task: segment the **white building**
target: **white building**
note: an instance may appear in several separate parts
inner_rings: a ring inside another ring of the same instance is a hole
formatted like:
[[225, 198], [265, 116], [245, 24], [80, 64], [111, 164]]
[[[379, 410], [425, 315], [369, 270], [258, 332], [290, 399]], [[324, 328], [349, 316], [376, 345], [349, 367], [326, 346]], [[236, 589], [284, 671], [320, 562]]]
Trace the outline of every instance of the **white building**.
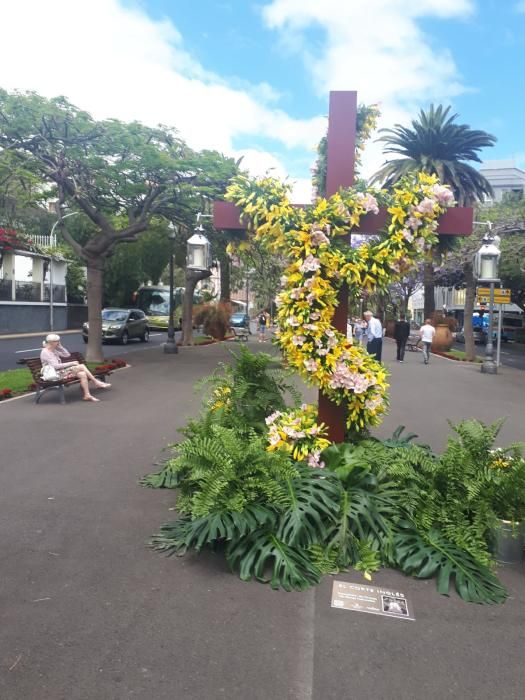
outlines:
[[[66, 285], [67, 260], [57, 256], [51, 256], [25, 250], [10, 250], [0, 249], [0, 334], [40, 331], [52, 329], [61, 330], [68, 328]], [[52, 286], [53, 294], [49, 293]]]
[[525, 172], [516, 166], [516, 161], [513, 159], [495, 160], [485, 161], [482, 165], [479, 171], [487, 180], [494, 190], [494, 200], [487, 199], [487, 203], [498, 202], [502, 201], [504, 194], [509, 193], [514, 193], [525, 197]]

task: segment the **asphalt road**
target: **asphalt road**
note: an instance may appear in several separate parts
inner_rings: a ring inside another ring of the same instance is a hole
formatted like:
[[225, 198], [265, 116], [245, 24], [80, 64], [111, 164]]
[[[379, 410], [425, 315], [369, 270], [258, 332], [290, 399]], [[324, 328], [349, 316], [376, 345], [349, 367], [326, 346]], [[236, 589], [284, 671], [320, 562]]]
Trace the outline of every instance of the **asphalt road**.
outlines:
[[[512, 367], [518, 369], [525, 370], [525, 345], [521, 343], [515, 343], [509, 342], [507, 343], [502, 343], [501, 350], [500, 361], [503, 366]], [[486, 346], [482, 345], [476, 345], [476, 352], [478, 356], [483, 357], [485, 356]], [[465, 351], [465, 345], [462, 343], [456, 343], [452, 346], [459, 350]], [[495, 358], [496, 348], [494, 348], [494, 360]]]
[[[0, 621], [0, 700], [362, 700], [442, 700], [446, 698], [485, 700], [522, 700], [525, 681], [523, 654], [525, 639], [525, 566], [504, 566], [499, 573], [511, 592], [505, 605], [485, 606], [463, 603], [452, 590], [449, 598], [437, 594], [434, 581], [413, 580], [387, 568], [374, 575], [373, 584], [406, 592], [416, 616], [413, 622], [331, 608], [332, 577], [326, 576], [320, 586], [303, 593], [285, 593], [254, 582], [247, 584], [228, 571], [223, 556], [214, 552], [169, 559], [147, 549], [145, 543], [161, 522], [173, 519], [174, 492], [139, 488], [136, 480], [164, 456], [163, 447], [177, 438], [176, 429], [199, 412], [201, 398], [193, 389], [194, 382], [228, 359], [233, 343], [181, 350], [177, 357], [154, 351], [135, 352], [131, 368], [113, 373], [111, 391], [98, 393], [101, 403], [82, 404], [79, 390], [69, 389], [65, 407], [49, 392], [36, 407], [30, 397], [0, 403]], [[391, 411], [378, 431], [387, 436], [401, 422], [438, 450], [443, 448], [449, 428], [446, 421], [474, 414], [488, 423], [504, 413], [509, 415], [500, 436], [504, 443], [523, 439], [523, 373], [509, 368], [497, 376], [481, 375], [476, 367], [433, 357], [427, 367], [418, 353], [408, 353], [404, 364], [395, 363], [395, 344], [385, 343], [385, 363], [391, 374]], [[337, 579], [365, 582], [357, 571], [337, 575]]]
[[[16, 368], [18, 360], [25, 357], [34, 357], [40, 354], [42, 337], [38, 336], [4, 340], [0, 340], [0, 370], [4, 370]], [[146, 348], [145, 344], [137, 340], [130, 340], [126, 346], [115, 343], [110, 343], [103, 346], [105, 358], [125, 355]], [[80, 333], [67, 334], [62, 337], [63, 345], [70, 351], [77, 351], [85, 354], [86, 346]], [[167, 336], [166, 332], [152, 331], [150, 337], [149, 346], [159, 346], [166, 341]], [[180, 333], [176, 332], [176, 338], [179, 339]]]

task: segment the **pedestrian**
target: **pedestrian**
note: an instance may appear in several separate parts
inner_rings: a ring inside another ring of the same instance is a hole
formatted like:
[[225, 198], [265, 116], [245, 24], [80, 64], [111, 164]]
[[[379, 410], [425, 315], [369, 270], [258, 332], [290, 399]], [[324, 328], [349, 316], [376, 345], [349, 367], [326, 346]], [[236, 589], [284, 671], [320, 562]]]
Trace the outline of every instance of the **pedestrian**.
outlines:
[[431, 324], [431, 319], [426, 319], [424, 325], [420, 328], [419, 332], [423, 345], [423, 354], [424, 362], [427, 366], [429, 363], [430, 351], [431, 347], [435, 334], [435, 328]]
[[258, 324], [259, 342], [264, 342], [266, 338], [266, 331], [268, 319], [265, 311], [262, 311], [258, 318]]
[[83, 401], [99, 402], [99, 399], [91, 395], [88, 382], [92, 381], [97, 388], [109, 389], [112, 384], [103, 382], [94, 377], [85, 365], [81, 364], [77, 361], [62, 362], [62, 359], [70, 357], [70, 353], [61, 345], [60, 336], [56, 334], [48, 334], [43, 344], [45, 348], [41, 351], [40, 358], [42, 365], [42, 377], [51, 381], [56, 381], [66, 379], [78, 379], [80, 383], [83, 394]]
[[362, 328], [360, 320], [354, 317], [353, 322], [353, 338], [356, 345], [360, 345], [363, 332], [362, 333]]
[[347, 318], [347, 331], [346, 336], [348, 341], [351, 343], [353, 342], [353, 333], [352, 322], [351, 318]]
[[355, 331], [357, 340], [360, 345], [364, 345], [367, 341], [366, 334], [367, 323], [362, 318], [356, 317], [355, 322]]
[[401, 314], [399, 320], [396, 321], [394, 329], [394, 339], [396, 340], [397, 348], [397, 362], [404, 362], [405, 348], [410, 332], [410, 325], [404, 314]]
[[368, 342], [367, 343], [367, 350], [369, 354], [374, 355], [376, 360], [380, 362], [381, 361], [383, 338], [383, 328], [380, 320], [374, 316], [372, 312], [368, 310], [364, 314], [365, 319], [367, 322], [367, 326], [366, 333]]

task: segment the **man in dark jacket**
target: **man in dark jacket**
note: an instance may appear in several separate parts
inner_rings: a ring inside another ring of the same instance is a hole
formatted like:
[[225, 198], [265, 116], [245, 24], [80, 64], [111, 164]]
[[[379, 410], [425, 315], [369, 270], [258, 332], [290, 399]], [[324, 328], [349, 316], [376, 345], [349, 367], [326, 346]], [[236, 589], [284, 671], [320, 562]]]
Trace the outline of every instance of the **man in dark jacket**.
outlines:
[[399, 320], [395, 324], [394, 335], [397, 345], [397, 361], [402, 362], [404, 361], [404, 357], [406, 344], [410, 331], [410, 325], [404, 314], [401, 314]]

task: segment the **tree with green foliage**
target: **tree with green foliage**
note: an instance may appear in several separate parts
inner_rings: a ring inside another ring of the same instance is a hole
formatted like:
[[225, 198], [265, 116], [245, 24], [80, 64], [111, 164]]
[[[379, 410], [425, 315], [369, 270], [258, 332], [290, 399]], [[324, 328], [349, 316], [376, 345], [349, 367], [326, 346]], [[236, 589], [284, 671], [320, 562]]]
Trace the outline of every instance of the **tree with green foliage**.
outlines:
[[480, 220], [492, 222], [492, 232], [500, 238], [501, 257], [499, 273], [503, 287], [511, 289], [511, 301], [525, 311], [525, 199], [510, 193], [501, 202], [490, 207], [483, 207], [475, 216]]
[[257, 310], [267, 309], [271, 310], [274, 300], [280, 289], [280, 282], [285, 266], [283, 258], [270, 250], [259, 241], [251, 241], [249, 247], [237, 247], [235, 264], [232, 264], [232, 286], [235, 291], [245, 288], [249, 277], [249, 287], [253, 294]]
[[476, 226], [471, 236], [461, 239], [455, 248], [443, 257], [439, 268], [435, 272], [435, 278], [438, 284], [446, 286], [465, 285], [464, 327], [466, 359], [473, 362], [476, 354], [472, 324], [473, 311], [475, 306], [477, 281], [474, 276], [473, 257], [480, 247], [484, 236], [487, 232], [489, 221], [492, 234], [500, 237], [501, 256], [499, 273], [502, 285], [511, 290], [511, 301], [525, 310], [525, 201], [519, 199], [509, 198], [498, 204], [489, 207], [483, 206], [476, 208], [475, 219], [481, 224]]
[[[484, 131], [471, 129], [467, 124], [457, 124], [457, 114], [450, 114], [450, 107], [437, 106], [431, 105], [428, 111], [421, 110], [417, 119], [412, 121], [412, 128], [396, 124], [392, 129], [382, 129], [379, 141], [387, 145], [383, 151], [401, 156], [386, 163], [373, 177], [373, 181], [381, 183], [386, 188], [391, 188], [407, 173], [420, 171], [437, 175], [442, 183], [450, 186], [459, 205], [470, 206], [493, 194], [490, 184], [469, 162], [481, 162], [479, 152], [484, 148], [493, 146], [497, 138]], [[439, 260], [443, 253], [455, 246], [455, 241], [448, 236], [439, 236], [439, 243], [424, 267], [424, 288], [425, 292], [424, 311], [425, 318], [431, 317], [435, 310], [434, 287], [434, 260]]]
[[[196, 153], [190, 150], [174, 129], [166, 127], [151, 128], [136, 122], [127, 124], [114, 119], [97, 121], [62, 97], [48, 99], [33, 93], [10, 93], [0, 89], [0, 160], [11, 173], [12, 179], [23, 182], [39, 179], [51, 196], [58, 197], [57, 213], [62, 235], [87, 268], [87, 293], [90, 330], [87, 357], [91, 361], [100, 361], [102, 357], [101, 334], [101, 311], [103, 296], [103, 278], [107, 259], [120, 243], [134, 241], [150, 228], [153, 217], [162, 216], [171, 221], [182, 221], [189, 227], [208, 192], [214, 193], [224, 178], [224, 164], [234, 162], [212, 152]], [[79, 213], [91, 226], [89, 238], [81, 242], [72, 235], [65, 217], [66, 211]]]

